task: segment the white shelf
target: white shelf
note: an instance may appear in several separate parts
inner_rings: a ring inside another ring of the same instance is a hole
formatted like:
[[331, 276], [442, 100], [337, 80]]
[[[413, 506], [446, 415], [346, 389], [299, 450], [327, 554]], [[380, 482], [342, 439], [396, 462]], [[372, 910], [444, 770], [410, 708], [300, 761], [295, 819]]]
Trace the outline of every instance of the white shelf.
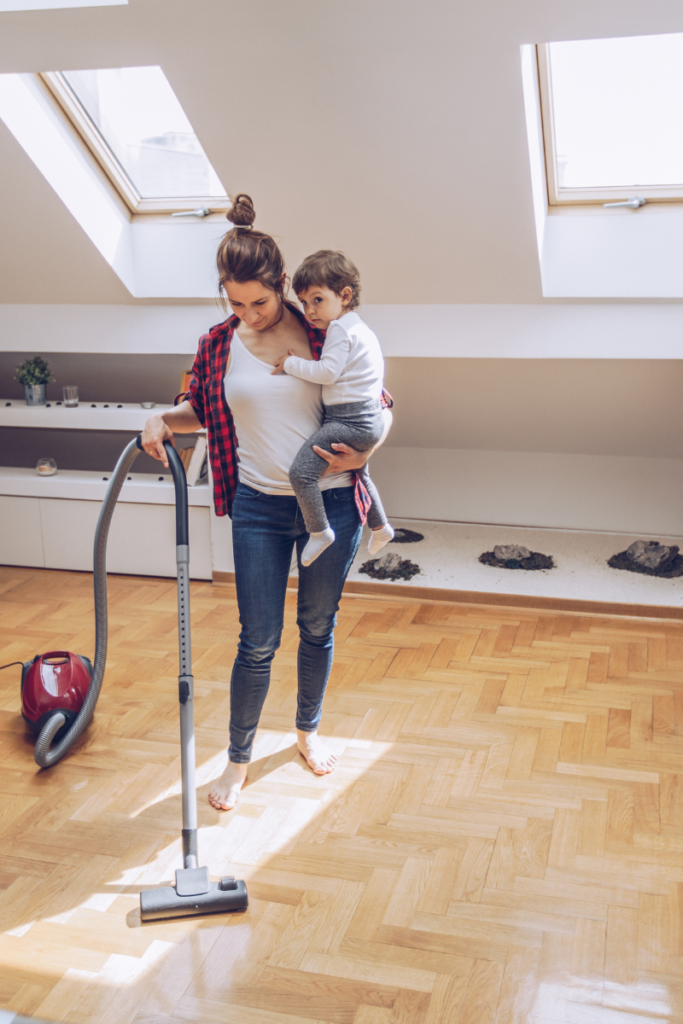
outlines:
[[[86, 500], [102, 502], [112, 473], [69, 470], [59, 471], [52, 477], [39, 477], [34, 469], [0, 467], [0, 495], [11, 496]], [[130, 473], [131, 480], [125, 482], [118, 501], [133, 503], [174, 505], [175, 493], [172, 480], [167, 476], [160, 480], [158, 475], [141, 473]], [[188, 488], [188, 498], [190, 506], [211, 507], [210, 488], [206, 482]]]
[[[360, 314], [379, 336], [385, 357], [503, 359], [680, 359], [682, 354], [683, 308], [680, 303], [666, 304], [603, 302], [599, 303], [545, 302], [534, 304], [413, 304], [364, 304]], [[146, 305], [0, 304], [0, 351], [35, 353], [148, 354], [187, 356], [187, 369], [191, 368], [199, 337], [226, 317], [211, 300], [192, 304]]]
[[0, 399], [0, 426], [13, 427], [114, 431], [116, 430], [141, 432], [147, 419], [156, 411], [162, 411], [171, 407], [171, 403], [158, 405], [153, 409], [144, 409], [138, 404], [110, 402], [83, 402], [77, 407], [67, 408], [62, 404], [58, 405], [54, 402], [44, 406], [29, 406], [21, 399]]

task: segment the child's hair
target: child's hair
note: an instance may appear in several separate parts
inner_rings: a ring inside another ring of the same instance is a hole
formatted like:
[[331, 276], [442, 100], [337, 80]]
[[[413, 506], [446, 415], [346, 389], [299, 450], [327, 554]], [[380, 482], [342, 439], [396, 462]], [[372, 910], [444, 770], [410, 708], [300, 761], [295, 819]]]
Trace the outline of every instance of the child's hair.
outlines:
[[227, 282], [232, 281], [239, 283], [255, 280], [281, 295], [283, 294], [282, 276], [284, 272], [284, 259], [273, 237], [253, 229], [255, 211], [251, 198], [245, 194], [238, 194], [226, 216], [235, 226], [225, 234], [218, 248], [217, 257], [217, 266], [219, 277], [219, 288], [222, 293]]
[[295, 294], [300, 295], [310, 287], [327, 287], [339, 296], [345, 287], [351, 287], [352, 294], [347, 310], [356, 309], [360, 303], [360, 276], [357, 268], [343, 252], [328, 250], [319, 250], [305, 259], [295, 272], [292, 283]]

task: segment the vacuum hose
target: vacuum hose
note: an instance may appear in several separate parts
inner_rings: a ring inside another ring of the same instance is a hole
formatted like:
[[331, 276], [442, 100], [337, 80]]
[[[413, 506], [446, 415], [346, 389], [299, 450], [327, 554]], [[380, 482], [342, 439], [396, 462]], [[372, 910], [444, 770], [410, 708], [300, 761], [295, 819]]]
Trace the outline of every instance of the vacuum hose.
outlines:
[[141, 450], [141, 438], [137, 437], [126, 446], [113, 472], [100, 513], [96, 529], [94, 545], [94, 590], [96, 633], [95, 655], [93, 671], [88, 691], [83, 705], [77, 717], [64, 737], [51, 750], [51, 743], [66, 721], [64, 715], [57, 713], [51, 716], [41, 731], [35, 746], [34, 755], [36, 763], [43, 768], [51, 767], [61, 759], [81, 736], [91, 722], [99, 695], [105, 670], [108, 635], [106, 551], [110, 523], [121, 489], [133, 462]]

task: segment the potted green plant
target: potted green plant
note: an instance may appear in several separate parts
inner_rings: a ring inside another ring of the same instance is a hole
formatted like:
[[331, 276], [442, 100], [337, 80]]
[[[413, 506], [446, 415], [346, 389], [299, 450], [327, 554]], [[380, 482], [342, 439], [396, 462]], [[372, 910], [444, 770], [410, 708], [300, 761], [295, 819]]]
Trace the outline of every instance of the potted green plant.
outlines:
[[15, 380], [24, 385], [26, 404], [32, 406], [46, 404], [46, 385], [56, 379], [50, 370], [48, 363], [40, 355], [26, 360], [20, 365], [16, 367], [16, 373]]

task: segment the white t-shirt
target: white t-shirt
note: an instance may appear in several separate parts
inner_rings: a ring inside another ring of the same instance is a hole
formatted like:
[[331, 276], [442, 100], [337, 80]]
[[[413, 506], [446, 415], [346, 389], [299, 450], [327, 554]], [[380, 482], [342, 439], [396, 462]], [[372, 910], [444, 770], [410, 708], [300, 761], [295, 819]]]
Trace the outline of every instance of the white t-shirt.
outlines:
[[[301, 446], [322, 425], [323, 411], [320, 385], [283, 374], [272, 375], [273, 367], [251, 354], [235, 332], [231, 343], [230, 362], [224, 381], [225, 396], [233, 416], [237, 435], [238, 473], [241, 482], [267, 494], [294, 495], [288, 478], [291, 465]], [[352, 485], [353, 481], [350, 472], [322, 477], [319, 482], [321, 490]]]
[[384, 374], [384, 362], [378, 339], [372, 330], [364, 323], [356, 312], [350, 311], [329, 325], [320, 361], [310, 361], [294, 356], [288, 357], [284, 364], [285, 372], [302, 380], [322, 385], [322, 401], [326, 406], [380, 399]]

